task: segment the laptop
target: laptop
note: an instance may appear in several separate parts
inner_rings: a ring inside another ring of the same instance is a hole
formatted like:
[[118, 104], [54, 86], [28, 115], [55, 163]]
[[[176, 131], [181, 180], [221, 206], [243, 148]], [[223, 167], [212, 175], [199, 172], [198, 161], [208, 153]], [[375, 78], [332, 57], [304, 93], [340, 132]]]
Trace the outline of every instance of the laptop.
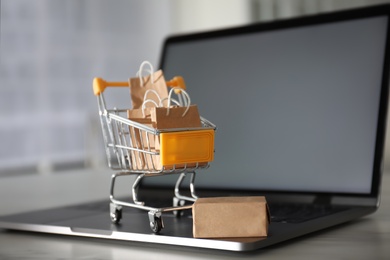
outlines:
[[[195, 185], [199, 197], [220, 196], [266, 196], [271, 216], [268, 237], [239, 239], [193, 239], [191, 211], [186, 211], [179, 217], [169, 213], [163, 213], [165, 228], [156, 236], [150, 229], [147, 211], [124, 207], [121, 224], [113, 224], [109, 216], [109, 200], [51, 209], [0, 217], [0, 228], [108, 239], [237, 251], [255, 250], [363, 217], [376, 211], [379, 205], [381, 175], [383, 168], [389, 81], [389, 24], [390, 4], [372, 7], [256, 24], [240, 27], [168, 37], [164, 43], [160, 66], [167, 79], [177, 75], [183, 76], [193, 103], [198, 105], [200, 114], [217, 125], [214, 160], [208, 170], [198, 170]], [[145, 178], [139, 189], [139, 199], [151, 204], [171, 203], [176, 175]]]

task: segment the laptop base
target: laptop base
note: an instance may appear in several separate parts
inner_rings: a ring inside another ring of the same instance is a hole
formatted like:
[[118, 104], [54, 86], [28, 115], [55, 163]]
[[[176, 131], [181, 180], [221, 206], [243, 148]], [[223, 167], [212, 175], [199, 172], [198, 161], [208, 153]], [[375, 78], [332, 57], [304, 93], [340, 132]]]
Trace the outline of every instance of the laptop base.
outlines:
[[134, 209], [124, 209], [123, 214], [123, 218], [119, 224], [113, 224], [110, 219], [109, 212], [97, 212], [89, 208], [87, 203], [84, 210], [80, 204], [74, 207], [59, 208], [5, 216], [0, 217], [0, 226], [6, 229], [49, 233], [65, 235], [111, 239], [116, 240], [144, 242], [161, 244], [214, 249], [233, 251], [249, 251], [258, 249], [300, 236], [343, 223], [363, 216], [371, 213], [375, 211], [376, 207], [359, 207], [333, 214], [324, 218], [320, 218], [300, 223], [271, 223], [269, 227], [269, 237], [249, 238], [205, 239], [195, 239], [192, 235], [192, 218], [190, 214], [182, 217], [177, 217], [169, 213], [163, 215], [164, 229], [157, 235], [150, 230], [148, 219], [147, 212]]

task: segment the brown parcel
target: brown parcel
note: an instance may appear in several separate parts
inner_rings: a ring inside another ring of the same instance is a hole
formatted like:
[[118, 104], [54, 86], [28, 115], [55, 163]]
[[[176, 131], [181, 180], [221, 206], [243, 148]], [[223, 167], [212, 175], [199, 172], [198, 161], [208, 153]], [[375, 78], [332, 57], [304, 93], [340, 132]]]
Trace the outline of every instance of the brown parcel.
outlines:
[[197, 199], [193, 206], [193, 236], [196, 238], [220, 238], [243, 237], [262, 237], [267, 236], [268, 232], [269, 218], [269, 212], [265, 197], [261, 196], [254, 196], [250, 197], [227, 197], [201, 198]]

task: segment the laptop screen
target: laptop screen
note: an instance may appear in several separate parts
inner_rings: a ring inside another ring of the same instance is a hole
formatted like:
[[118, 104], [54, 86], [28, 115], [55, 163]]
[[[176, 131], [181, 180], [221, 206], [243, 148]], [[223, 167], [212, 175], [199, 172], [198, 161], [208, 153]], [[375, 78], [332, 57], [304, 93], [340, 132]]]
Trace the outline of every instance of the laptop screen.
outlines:
[[[195, 187], [207, 188], [305, 192], [324, 192], [358, 194], [370, 194], [372, 187], [378, 123], [380, 106], [388, 25], [388, 17], [384, 15], [309, 24], [298, 22], [299, 26], [285, 22], [246, 27], [223, 31], [172, 37], [166, 41], [161, 66], [167, 79], [177, 75], [183, 76], [193, 103], [198, 105], [200, 114], [217, 126], [215, 145], [215, 159], [207, 170], [198, 172]], [[165, 177], [151, 182], [166, 183], [172, 181]]]

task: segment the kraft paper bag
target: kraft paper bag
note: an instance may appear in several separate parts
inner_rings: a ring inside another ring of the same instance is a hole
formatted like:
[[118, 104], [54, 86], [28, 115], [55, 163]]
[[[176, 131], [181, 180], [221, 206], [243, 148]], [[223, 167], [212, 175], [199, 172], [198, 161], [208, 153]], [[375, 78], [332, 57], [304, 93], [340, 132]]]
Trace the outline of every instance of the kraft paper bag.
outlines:
[[268, 228], [270, 220], [268, 206], [265, 197], [261, 196], [246, 196], [242, 197], [222, 197], [200, 198], [193, 204], [193, 236], [196, 238], [223, 238], [264, 237], [268, 236]]
[[[132, 147], [146, 151], [157, 152], [159, 151], [159, 139], [153, 134], [148, 133], [136, 127], [129, 126], [129, 130], [131, 142]], [[131, 154], [130, 162], [132, 166], [132, 169], [137, 170], [155, 169], [159, 168], [159, 155], [154, 155], [138, 151], [131, 150], [130, 154]], [[145, 108], [143, 109], [136, 109], [128, 110], [128, 118], [133, 121], [140, 123], [146, 126], [152, 127], [152, 122], [150, 112], [150, 108]]]
[[[160, 107], [149, 107], [142, 109], [132, 109], [127, 111], [129, 119], [147, 126], [154, 128], [156, 127], [155, 122], [159, 122], [165, 127], [168, 123], [172, 128], [191, 127], [195, 127], [200, 126], [200, 118], [196, 106], [191, 106], [184, 117], [182, 116], [187, 107], [178, 107], [170, 108], [169, 115], [167, 116], [167, 109]], [[139, 151], [131, 150], [129, 161], [133, 170], [162, 170], [163, 168], [167, 170], [195, 167], [195, 163], [168, 165], [162, 165], [159, 154], [157, 155], [150, 154]], [[130, 137], [132, 147], [143, 150], [160, 153], [160, 145], [159, 136], [152, 134], [150, 134], [134, 126], [129, 126]], [[208, 162], [199, 162], [199, 166], [205, 166]]]
[[[152, 123], [154, 128], [159, 129], [187, 128], [200, 127], [202, 126], [198, 109], [197, 105], [192, 105], [187, 108], [178, 106], [170, 107], [167, 115], [168, 108], [164, 107], [153, 107], [150, 111]], [[188, 163], [186, 164], [164, 165], [165, 169], [170, 169], [177, 168], [175, 169], [185, 168], [189, 168], [197, 166], [195, 163]], [[209, 162], [198, 162], [198, 166], [205, 166]]]
[[[165, 79], [162, 70], [159, 70], [147, 76], [142, 76], [129, 79], [130, 91], [131, 94], [132, 108], [137, 109], [141, 108], [143, 104], [144, 100], [145, 92], [150, 89], [154, 90], [158, 94], [158, 98], [156, 95], [150, 95], [149, 99], [154, 100], [159, 105], [160, 100], [168, 97], [168, 91]], [[146, 107], [150, 107], [154, 105], [151, 103], [145, 105]]]
[[164, 107], [154, 107], [150, 109], [152, 123], [154, 128], [159, 129], [185, 128], [202, 127], [198, 109], [197, 105], [192, 105], [188, 107], [179, 107], [181, 106], [170, 107], [168, 112], [168, 108]]

